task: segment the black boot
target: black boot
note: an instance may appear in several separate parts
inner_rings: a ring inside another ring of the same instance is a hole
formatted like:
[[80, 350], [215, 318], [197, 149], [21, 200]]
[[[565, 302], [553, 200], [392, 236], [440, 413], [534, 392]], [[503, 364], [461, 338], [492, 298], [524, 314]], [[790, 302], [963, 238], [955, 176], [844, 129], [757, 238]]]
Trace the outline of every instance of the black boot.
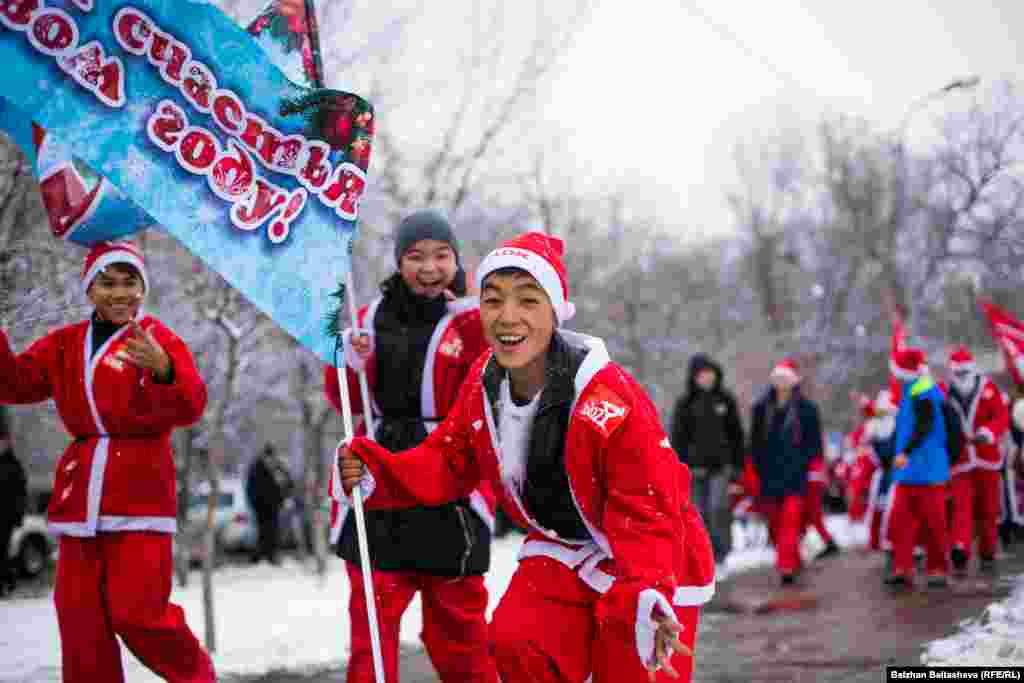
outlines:
[[910, 586], [910, 582], [907, 576], [895, 574], [888, 574], [883, 581], [885, 585], [895, 589], [902, 589]]
[[840, 554], [840, 549], [834, 541], [830, 541], [823, 550], [819, 552], [815, 559], [820, 560]]
[[951, 558], [953, 566], [954, 574], [957, 578], [964, 578], [967, 574], [967, 570], [968, 558], [966, 552], [962, 548], [954, 547], [951, 552]]

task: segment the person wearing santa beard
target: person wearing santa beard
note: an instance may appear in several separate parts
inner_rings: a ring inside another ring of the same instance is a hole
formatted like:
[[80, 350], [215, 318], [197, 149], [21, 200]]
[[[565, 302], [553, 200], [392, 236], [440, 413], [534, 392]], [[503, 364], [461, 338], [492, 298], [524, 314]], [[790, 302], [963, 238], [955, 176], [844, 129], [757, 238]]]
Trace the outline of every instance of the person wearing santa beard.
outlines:
[[11, 350], [6, 333], [0, 329], [0, 403], [29, 404], [53, 400], [72, 441], [58, 461], [47, 515], [50, 530], [60, 536], [54, 599], [61, 641], [62, 673], [65, 683], [124, 682], [120, 639], [146, 667], [166, 680], [185, 683], [212, 683], [215, 679], [212, 663], [186, 622], [183, 610], [170, 602], [172, 571], [172, 539], [176, 529], [176, 478], [170, 431], [198, 422], [206, 406], [207, 389], [184, 342], [156, 318], [143, 313], [142, 306], [150, 286], [141, 252], [130, 242], [102, 242], [90, 249], [84, 264], [80, 286], [95, 309], [89, 319], [52, 331], [18, 355]]
[[369, 509], [398, 509], [457, 500], [484, 480], [492, 485], [504, 512], [528, 533], [520, 551], [518, 565], [490, 623], [491, 650], [503, 683], [620, 683], [690, 679], [699, 608], [714, 593], [714, 557], [707, 533], [689, 497], [690, 473], [673, 450], [651, 400], [634, 378], [612, 361], [602, 340], [561, 328], [573, 314], [561, 239], [530, 231], [504, 243], [485, 257], [475, 273], [481, 294], [480, 319], [490, 349], [474, 363], [447, 418], [418, 447], [395, 454], [360, 436], [339, 445], [336, 474], [346, 494], [359, 485]]
[[962, 576], [966, 573], [975, 540], [976, 526], [980, 570], [984, 572], [994, 571], [998, 541], [998, 524], [1001, 502], [1001, 482], [1004, 454], [1000, 443], [1009, 428], [1009, 412], [1001, 391], [988, 377], [981, 373], [970, 351], [963, 345], [951, 352], [947, 366], [952, 379], [949, 394], [967, 438], [961, 452], [952, 457], [953, 532], [951, 558], [956, 574]]
[[811, 463], [822, 456], [824, 448], [818, 407], [803, 395], [800, 386], [801, 377], [795, 360], [787, 359], [778, 363], [770, 373], [771, 386], [752, 408], [751, 433], [751, 455], [761, 483], [761, 506], [768, 518], [769, 526], [776, 549], [776, 566], [783, 585], [793, 585], [803, 568], [799, 548], [806, 518], [806, 500]]

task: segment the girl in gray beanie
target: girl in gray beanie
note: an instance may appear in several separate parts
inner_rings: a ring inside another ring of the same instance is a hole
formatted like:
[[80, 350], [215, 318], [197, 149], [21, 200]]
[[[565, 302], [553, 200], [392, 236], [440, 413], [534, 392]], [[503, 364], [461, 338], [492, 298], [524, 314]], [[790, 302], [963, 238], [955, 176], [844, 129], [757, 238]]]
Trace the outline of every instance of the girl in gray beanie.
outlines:
[[[356, 371], [365, 370], [375, 412], [374, 439], [396, 453], [419, 445], [448, 413], [473, 362], [486, 349], [477, 300], [466, 296], [465, 275], [459, 261], [459, 245], [450, 224], [438, 210], [419, 210], [404, 218], [394, 230], [396, 272], [381, 284], [381, 296], [360, 311], [357, 331], [347, 330], [343, 336], [349, 386], [355, 387]], [[491, 531], [494, 521], [494, 501], [488, 490], [442, 506], [366, 512], [366, 527], [377, 597], [387, 681], [397, 680], [399, 619], [416, 591], [422, 593], [424, 642], [442, 683], [496, 683], [497, 676], [489, 650], [485, 612], [488, 602], [483, 576], [489, 566]], [[348, 683], [373, 683], [370, 641], [353, 516], [340, 509], [332, 528], [338, 532], [336, 551], [345, 560], [352, 587], [350, 601], [351, 654]], [[340, 411], [338, 372], [328, 366], [324, 382], [328, 397]], [[358, 390], [350, 392], [354, 414], [364, 411]]]

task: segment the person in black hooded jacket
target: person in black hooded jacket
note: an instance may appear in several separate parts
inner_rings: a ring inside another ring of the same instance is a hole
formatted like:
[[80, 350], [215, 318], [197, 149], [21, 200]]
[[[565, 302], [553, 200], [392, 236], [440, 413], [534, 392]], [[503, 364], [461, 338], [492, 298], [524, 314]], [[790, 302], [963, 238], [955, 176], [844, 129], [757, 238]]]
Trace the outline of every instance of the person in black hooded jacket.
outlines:
[[692, 474], [692, 497], [706, 524], [712, 541], [716, 562], [722, 562], [731, 549], [731, 535], [732, 515], [728, 497], [728, 485], [742, 472], [743, 466], [745, 437], [735, 399], [723, 386], [723, 373], [721, 367], [705, 354], [697, 354], [691, 359], [686, 392], [678, 399], [674, 411], [670, 438], [672, 445], [682, 462], [688, 465]]
[[14, 453], [5, 412], [0, 412], [0, 551], [0, 589], [0, 596], [10, 593], [15, 588], [16, 572], [8, 557], [8, 550], [13, 532], [22, 522], [26, 510], [27, 494], [27, 481], [24, 469]]

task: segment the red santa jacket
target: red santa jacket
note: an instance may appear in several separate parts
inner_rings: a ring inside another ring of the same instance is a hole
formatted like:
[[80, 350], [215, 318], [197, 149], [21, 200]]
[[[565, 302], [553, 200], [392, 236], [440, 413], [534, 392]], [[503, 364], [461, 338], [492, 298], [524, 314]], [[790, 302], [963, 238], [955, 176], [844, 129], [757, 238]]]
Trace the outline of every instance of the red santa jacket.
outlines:
[[58, 462], [48, 512], [49, 527], [56, 533], [87, 537], [102, 531], [144, 530], [175, 533], [176, 476], [169, 434], [174, 427], [191, 425], [201, 417], [207, 398], [206, 387], [184, 342], [155, 318], [142, 317], [139, 324], [151, 333], [168, 354], [174, 367], [174, 380], [168, 385], [157, 384], [151, 375], [123, 357], [129, 326], [121, 327], [93, 356], [90, 320], [50, 332], [17, 357], [11, 352], [6, 335], [0, 330], [0, 403], [28, 404], [53, 399], [65, 427], [74, 439]]
[[[460, 388], [475, 360], [488, 348], [480, 321], [478, 298], [466, 297], [449, 303], [448, 312], [436, 325], [427, 350], [420, 392], [421, 414], [428, 417], [445, 417], [456, 401]], [[374, 395], [376, 388], [376, 358], [372, 353], [365, 361], [351, 350], [351, 329], [343, 334], [344, 354], [350, 399], [354, 416], [362, 416], [364, 411], [357, 372], [365, 368], [371, 403], [375, 404]], [[469, 494], [470, 506], [493, 532], [494, 531], [496, 502], [489, 484], [485, 483]], [[332, 483], [328, 489], [332, 500], [331, 533], [332, 543], [337, 542], [348, 508], [344, 499], [336, 495]], [[340, 414], [341, 410], [339, 379], [337, 369], [332, 366], [325, 366], [325, 391], [328, 399]], [[376, 313], [383, 297], [379, 297], [367, 306], [362, 307], [357, 314], [358, 326], [372, 336]], [[425, 422], [428, 434], [438, 427], [438, 422]], [[365, 425], [360, 423], [356, 433], [366, 434]]]
[[847, 477], [846, 494], [848, 509], [848, 515], [852, 521], [862, 521], [872, 504], [872, 485], [875, 473], [880, 467], [880, 462], [866, 433], [869, 420], [865, 420], [858, 427], [851, 436], [851, 445], [854, 449], [853, 454], [853, 460], [848, 469]]
[[[991, 470], [1002, 470], [1004, 453], [1000, 443], [1009, 427], [1009, 411], [1001, 391], [988, 377], [983, 375], [966, 414], [957, 400], [951, 400], [960, 415], [966, 440], [966, 445], [954, 463], [950, 473], [954, 475], [971, 470], [976, 467]], [[990, 443], [973, 443], [976, 437], [988, 438]]]
[[574, 378], [575, 393], [565, 444], [564, 461], [577, 510], [594, 541], [583, 544], [566, 541], [536, 523], [527, 512], [514, 484], [506, 482], [494, 414], [481, 380], [492, 355], [487, 353], [475, 363], [448, 418], [418, 447], [396, 457], [367, 439], [355, 438], [350, 449], [366, 462], [370, 475], [363, 484], [370, 510], [441, 504], [463, 497], [482, 480], [492, 483], [505, 514], [529, 532], [519, 557], [546, 556], [571, 567], [590, 586], [603, 595], [597, 605], [598, 618], [612, 618], [637, 635], [638, 656], [644, 657], [641, 634], [648, 628], [641, 615], [654, 598], [679, 606], [704, 604], [714, 593], [714, 560], [704, 527], [689, 501], [689, 471], [675, 455], [649, 398], [633, 378], [609, 359], [603, 341], [559, 330], [566, 342], [589, 350]]

